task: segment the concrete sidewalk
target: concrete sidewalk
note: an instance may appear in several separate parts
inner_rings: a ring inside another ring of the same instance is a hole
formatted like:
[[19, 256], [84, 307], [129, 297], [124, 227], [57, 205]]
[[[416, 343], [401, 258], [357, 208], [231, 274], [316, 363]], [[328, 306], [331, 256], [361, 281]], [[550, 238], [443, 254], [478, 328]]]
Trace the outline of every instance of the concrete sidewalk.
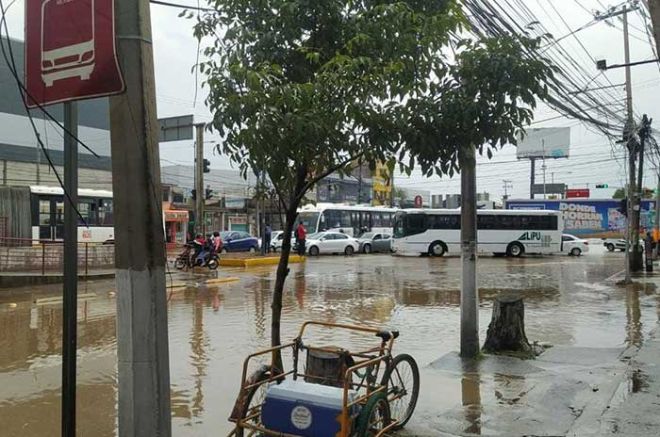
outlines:
[[617, 394], [599, 419], [599, 435], [642, 436], [656, 436], [660, 434], [660, 333], [657, 327], [642, 346], [630, 359], [623, 385], [620, 388]]
[[[535, 360], [523, 360], [511, 357], [487, 355], [476, 361], [462, 360], [457, 353], [450, 353], [431, 363], [426, 373], [425, 387], [434, 387], [436, 393], [424, 400], [426, 404], [435, 402], [436, 408], [417, 412], [403, 435], [418, 436], [606, 436], [611, 435], [637, 437], [660, 436], [660, 324], [660, 303], [656, 303], [659, 318], [646, 325], [648, 329], [637, 337], [634, 345], [608, 348], [559, 345], [549, 348]], [[660, 273], [636, 275], [632, 288], [618, 290], [626, 294], [644, 293], [648, 296], [657, 295], [660, 284]], [[454, 381], [460, 381], [461, 397], [447, 402], [442, 391]], [[607, 286], [617, 289], [615, 284], [621, 277], [607, 278]], [[631, 311], [622, 307], [616, 311]]]

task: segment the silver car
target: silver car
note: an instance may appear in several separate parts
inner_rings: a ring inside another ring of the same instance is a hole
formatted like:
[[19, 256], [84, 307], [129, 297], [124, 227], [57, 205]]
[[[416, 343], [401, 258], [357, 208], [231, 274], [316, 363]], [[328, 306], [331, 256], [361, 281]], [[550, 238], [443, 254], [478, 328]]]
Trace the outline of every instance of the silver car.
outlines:
[[366, 253], [379, 252], [391, 252], [391, 235], [382, 233], [366, 232], [357, 239], [360, 244], [360, 252]]

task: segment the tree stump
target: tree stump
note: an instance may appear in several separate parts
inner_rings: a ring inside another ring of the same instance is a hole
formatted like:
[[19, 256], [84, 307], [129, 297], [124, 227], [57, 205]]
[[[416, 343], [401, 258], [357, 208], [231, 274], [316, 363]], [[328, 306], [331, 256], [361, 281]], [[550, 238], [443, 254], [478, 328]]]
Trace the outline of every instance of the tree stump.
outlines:
[[487, 337], [483, 347], [483, 351], [489, 353], [509, 353], [515, 355], [534, 356], [534, 352], [526, 337], [524, 323], [524, 305], [522, 297], [510, 294], [501, 294], [496, 298], [493, 309], [492, 318], [487, 333]]

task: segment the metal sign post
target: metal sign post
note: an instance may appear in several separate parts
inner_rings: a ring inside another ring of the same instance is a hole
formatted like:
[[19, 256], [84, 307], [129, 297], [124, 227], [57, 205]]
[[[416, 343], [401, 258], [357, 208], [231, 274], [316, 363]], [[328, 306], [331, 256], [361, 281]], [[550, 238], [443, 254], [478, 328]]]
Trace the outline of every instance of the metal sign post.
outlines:
[[64, 190], [66, 194], [64, 202], [64, 252], [63, 256], [64, 272], [63, 303], [63, 339], [62, 362], [62, 398], [61, 421], [63, 437], [72, 437], [76, 435], [76, 364], [77, 342], [77, 250], [78, 234], [77, 223], [78, 191], [78, 145], [76, 140], [78, 127], [77, 102], [66, 102], [64, 106], [64, 124], [66, 131], [64, 135]]
[[63, 307], [61, 436], [72, 437], [76, 435], [76, 364], [77, 342], [77, 315], [78, 155], [78, 117], [76, 100], [121, 93], [125, 88], [115, 48], [114, 0], [51, 1], [47, 0], [25, 0], [25, 100], [28, 107], [37, 107], [64, 102], [64, 237], [63, 268], [64, 272]]

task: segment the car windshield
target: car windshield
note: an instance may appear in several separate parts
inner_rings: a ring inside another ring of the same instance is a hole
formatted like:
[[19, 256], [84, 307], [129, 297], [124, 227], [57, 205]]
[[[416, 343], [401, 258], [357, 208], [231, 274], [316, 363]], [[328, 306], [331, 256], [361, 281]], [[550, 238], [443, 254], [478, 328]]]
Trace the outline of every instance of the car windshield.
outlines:
[[359, 237], [362, 239], [372, 239], [374, 237], [375, 233], [371, 232], [365, 232]]
[[313, 233], [308, 235], [307, 238], [308, 239], [312, 240], [319, 239], [326, 234], [322, 232], [316, 232], [318, 233]]
[[232, 232], [230, 231], [224, 231], [220, 233], [220, 235], [221, 239], [225, 240], [226, 239], [230, 236]]

